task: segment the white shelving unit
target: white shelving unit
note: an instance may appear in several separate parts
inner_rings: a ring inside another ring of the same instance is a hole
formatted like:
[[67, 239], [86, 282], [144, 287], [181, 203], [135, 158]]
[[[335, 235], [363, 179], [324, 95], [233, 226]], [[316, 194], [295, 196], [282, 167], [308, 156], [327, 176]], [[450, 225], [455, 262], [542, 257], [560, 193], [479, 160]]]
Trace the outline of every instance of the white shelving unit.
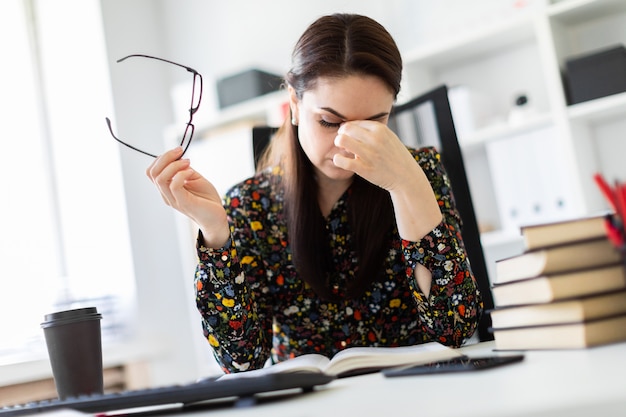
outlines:
[[[405, 77], [404, 96], [410, 98], [441, 84], [464, 87], [489, 99], [492, 110], [492, 120], [480, 129], [459, 136], [479, 223], [487, 230], [495, 230], [496, 238], [484, 239], [490, 242], [508, 242], [502, 236], [519, 237], [519, 225], [587, 214], [607, 207], [592, 181], [593, 172], [601, 172], [609, 179], [626, 179], [626, 167], [617, 155], [626, 156], [626, 93], [568, 106], [563, 79], [566, 59], [618, 44], [626, 44], [626, 0], [545, 0], [499, 20], [405, 53]], [[527, 208], [530, 215], [511, 220], [504, 207], [512, 194], [495, 186], [494, 177], [505, 175], [511, 179], [510, 184], [524, 182], [513, 194], [523, 194], [529, 204], [548, 189], [561, 193], [546, 210], [536, 205]], [[514, 124], [506, 123], [516, 95], [525, 94], [534, 111], [530, 116]], [[534, 132], [543, 136], [543, 141], [533, 140], [532, 150], [520, 152], [520, 136], [531, 138]], [[554, 175], [540, 167], [547, 159], [542, 157], [543, 145], [555, 162]], [[492, 160], [506, 156], [512, 159], [504, 163]], [[509, 155], [502, 152], [510, 141]]]

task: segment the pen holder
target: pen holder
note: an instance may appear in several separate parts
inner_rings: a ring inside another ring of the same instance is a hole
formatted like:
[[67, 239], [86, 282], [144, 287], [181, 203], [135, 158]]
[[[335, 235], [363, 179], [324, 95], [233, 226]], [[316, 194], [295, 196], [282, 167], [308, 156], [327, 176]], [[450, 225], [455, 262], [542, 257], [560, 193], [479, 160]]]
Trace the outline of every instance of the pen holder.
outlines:
[[617, 214], [607, 214], [605, 223], [607, 236], [613, 245], [620, 254], [624, 267], [626, 267], [626, 235], [624, 222], [622, 218]]

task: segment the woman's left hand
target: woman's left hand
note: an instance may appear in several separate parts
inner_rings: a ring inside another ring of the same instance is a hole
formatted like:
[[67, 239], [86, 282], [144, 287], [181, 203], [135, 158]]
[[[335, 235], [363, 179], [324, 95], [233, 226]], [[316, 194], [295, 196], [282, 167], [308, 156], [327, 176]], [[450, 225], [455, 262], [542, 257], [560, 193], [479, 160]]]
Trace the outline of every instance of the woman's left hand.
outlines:
[[[351, 121], [343, 124], [338, 130], [334, 143], [341, 151], [336, 154], [333, 159], [335, 165], [343, 169], [351, 171], [372, 183], [388, 191], [392, 200], [399, 233], [402, 238], [413, 241], [418, 241], [442, 221], [442, 214], [430, 182], [426, 175], [409, 150], [385, 124], [374, 121]], [[429, 282], [429, 274], [424, 279], [424, 286]]]
[[336, 166], [355, 173], [372, 183], [391, 192], [400, 189], [407, 184], [424, 175], [421, 169], [407, 148], [387, 125], [376, 121], [363, 120], [346, 122], [339, 128], [334, 143], [342, 151], [335, 155], [333, 161]]

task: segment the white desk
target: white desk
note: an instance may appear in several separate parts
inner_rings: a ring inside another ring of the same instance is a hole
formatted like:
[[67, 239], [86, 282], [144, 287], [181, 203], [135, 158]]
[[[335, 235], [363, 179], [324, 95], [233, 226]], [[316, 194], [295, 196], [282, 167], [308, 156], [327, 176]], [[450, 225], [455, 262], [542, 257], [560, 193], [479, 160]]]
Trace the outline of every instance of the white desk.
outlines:
[[[373, 374], [336, 380], [325, 386], [317, 387], [314, 392], [255, 405], [250, 408], [238, 408], [187, 412], [179, 416], [198, 416], [203, 415], [273, 417], [328, 417], [337, 415], [390, 417], [407, 415], [414, 416], [461, 417], [486, 416], [585, 416], [626, 416], [626, 342], [582, 350], [528, 351], [523, 362], [493, 369], [469, 373], [386, 378], [381, 374]], [[466, 354], [473, 356], [492, 352], [493, 342], [488, 342], [463, 348]]]

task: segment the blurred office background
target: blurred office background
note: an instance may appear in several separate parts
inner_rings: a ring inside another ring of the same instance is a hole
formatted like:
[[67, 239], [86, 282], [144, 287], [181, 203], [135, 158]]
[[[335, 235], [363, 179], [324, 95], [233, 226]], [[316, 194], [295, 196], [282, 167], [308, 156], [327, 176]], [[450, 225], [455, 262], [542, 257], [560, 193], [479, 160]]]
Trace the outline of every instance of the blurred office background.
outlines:
[[105, 361], [145, 361], [151, 385], [189, 381], [218, 371], [202, 333], [193, 295], [194, 249], [181, 216], [165, 205], [144, 172], [152, 159], [116, 144], [108, 132], [104, 117], [110, 117], [116, 133], [138, 145], [169, 144], [171, 138], [184, 130], [193, 76], [180, 68], [154, 62], [115, 62], [128, 54], [150, 54], [192, 67], [204, 76], [204, 96], [194, 123], [205, 126], [221, 116], [215, 85], [219, 79], [254, 67], [282, 75], [289, 67], [291, 49], [305, 27], [323, 13], [352, 12], [370, 15], [389, 29], [403, 53], [520, 12], [543, 2], [527, 0], [386, 0], [319, 0], [311, 3], [282, 0], [4, 0], [0, 6], [0, 41], [2, 45], [0, 120], [4, 130], [4, 159], [0, 167], [3, 190], [0, 241], [0, 365], [20, 372], [17, 364], [46, 359], [39, 324], [50, 310], [96, 304], [103, 314]]

